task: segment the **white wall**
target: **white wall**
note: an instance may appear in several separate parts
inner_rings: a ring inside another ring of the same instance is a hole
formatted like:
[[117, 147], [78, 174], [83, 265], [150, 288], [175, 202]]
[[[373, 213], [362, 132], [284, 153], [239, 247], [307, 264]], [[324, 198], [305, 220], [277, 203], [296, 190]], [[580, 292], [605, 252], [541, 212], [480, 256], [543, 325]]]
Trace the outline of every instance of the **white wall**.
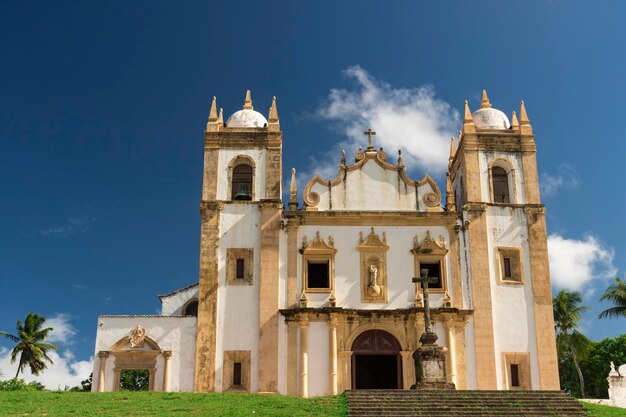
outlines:
[[255, 200], [259, 200], [265, 198], [265, 150], [259, 149], [222, 149], [219, 151], [218, 164], [218, 172], [214, 174], [218, 177], [217, 186], [217, 200], [229, 200], [229, 163], [238, 156], [243, 155], [250, 156], [255, 162], [255, 174], [254, 178]]
[[[407, 185], [400, 177], [398, 171], [385, 169], [372, 159], [368, 159], [360, 169], [349, 171], [345, 179], [331, 189], [327, 186], [316, 183], [311, 190], [320, 194], [320, 201], [317, 207], [319, 211], [334, 210], [394, 210], [401, 211], [416, 210], [416, 194], [415, 187]], [[424, 194], [435, 191], [428, 183], [418, 187], [420, 211], [425, 211], [425, 206], [423, 200]]]
[[[420, 244], [429, 230], [432, 238], [438, 240], [440, 235], [444, 237], [447, 248], [449, 239], [447, 228], [443, 226], [424, 226], [414, 227], [380, 226], [375, 227], [375, 231], [381, 238], [384, 231], [389, 249], [387, 253], [387, 284], [388, 304], [361, 303], [360, 274], [361, 265], [360, 254], [357, 248], [359, 244], [359, 232], [363, 232], [364, 238], [371, 233], [370, 227], [362, 226], [304, 226], [298, 228], [298, 243], [305, 235], [309, 241], [315, 238], [317, 230], [327, 243], [329, 235], [334, 238], [334, 246], [337, 251], [335, 257], [335, 282], [336, 302], [338, 307], [370, 309], [391, 309], [413, 307], [415, 297], [415, 285], [411, 280], [415, 273], [414, 256], [410, 251], [413, 247], [413, 238], [417, 233]], [[328, 303], [329, 294], [307, 293], [309, 307], [319, 307]], [[303, 287], [302, 270], [302, 255], [298, 254], [298, 295], [302, 292]], [[432, 293], [431, 298], [431, 307], [441, 307], [444, 295]], [[448, 288], [451, 284], [449, 277], [451, 268], [448, 260], [447, 270], [448, 274]]]
[[[539, 377], [536, 333], [534, 317], [534, 310], [526, 219], [525, 211], [521, 208], [501, 207], [489, 206], [487, 210], [487, 220], [489, 263], [494, 331], [498, 388], [502, 389], [506, 388], [502, 368], [502, 352], [530, 352], [531, 378], [532, 388], [539, 389]], [[498, 282], [498, 273], [497, 252], [496, 248], [501, 246], [508, 247], [518, 247], [522, 249], [523, 285], [502, 284]]]
[[[109, 351], [114, 344], [123, 338], [130, 335], [130, 331], [138, 325], [146, 329], [146, 336], [154, 340], [159, 346], [161, 350], [172, 350], [170, 386], [172, 392], [180, 391], [193, 392], [196, 336], [196, 317], [138, 316], [99, 316], [94, 359], [93, 382], [92, 391], [98, 391], [99, 360], [98, 351]], [[112, 354], [106, 361], [105, 384], [105, 391], [113, 391], [115, 361]], [[159, 357], [157, 361], [157, 368], [155, 382], [155, 390], [161, 390], [163, 385], [163, 358]]]
[[[220, 215], [220, 237], [218, 249], [218, 276], [219, 284], [218, 297], [216, 371], [216, 391], [222, 391], [223, 365], [223, 350], [251, 350], [251, 391], [256, 392], [258, 385], [258, 350], [259, 328], [259, 291], [260, 257], [260, 216], [258, 205], [254, 203], [234, 203], [226, 204]], [[226, 285], [226, 254], [228, 248], [252, 248], [254, 260], [253, 273], [253, 285]]]
[[310, 322], [309, 326], [308, 373], [308, 396], [313, 396], [328, 395], [329, 387], [329, 331], [327, 322]]
[[182, 310], [185, 304], [190, 300], [194, 298], [198, 299], [198, 285], [178, 292], [166, 297], [161, 297], [162, 307], [162, 315], [169, 316], [173, 316], [182, 315]]
[[513, 168], [514, 172], [513, 177], [509, 176], [509, 186], [511, 195], [515, 194], [514, 204], [525, 204], [525, 194], [523, 182], [523, 170], [520, 153], [504, 152], [498, 152], [492, 151], [490, 152], [479, 152], [479, 167], [481, 175], [481, 193], [482, 201], [487, 202], [491, 202], [491, 187], [489, 167], [491, 162], [496, 160], [503, 159], [509, 162], [509, 165]]

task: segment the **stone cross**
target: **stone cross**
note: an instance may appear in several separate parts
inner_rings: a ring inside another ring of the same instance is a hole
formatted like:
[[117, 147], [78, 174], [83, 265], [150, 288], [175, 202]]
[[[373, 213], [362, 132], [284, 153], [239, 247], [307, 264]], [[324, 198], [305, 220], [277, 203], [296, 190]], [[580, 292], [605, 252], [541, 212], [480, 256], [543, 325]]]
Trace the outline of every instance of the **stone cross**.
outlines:
[[371, 128], [368, 128], [368, 131], [364, 132], [363, 134], [368, 136], [368, 146], [367, 150], [369, 151], [374, 149], [372, 143], [372, 136], [377, 134], [376, 133], [374, 130], [373, 132]]
[[439, 280], [435, 277], [428, 277], [428, 269], [420, 269], [421, 277], [412, 277], [412, 282], [417, 283], [421, 283], [422, 285], [424, 307], [425, 325], [425, 329], [424, 334], [420, 339], [421, 343], [430, 344], [434, 343], [437, 339], [436, 335], [431, 329], [431, 323], [429, 302], [428, 283], [435, 283]]

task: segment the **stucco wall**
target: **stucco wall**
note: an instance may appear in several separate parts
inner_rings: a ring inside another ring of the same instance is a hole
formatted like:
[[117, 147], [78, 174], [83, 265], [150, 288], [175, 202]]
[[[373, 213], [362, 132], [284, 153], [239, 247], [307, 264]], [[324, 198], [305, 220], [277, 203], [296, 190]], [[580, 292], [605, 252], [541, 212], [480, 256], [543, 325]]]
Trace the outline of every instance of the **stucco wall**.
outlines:
[[[387, 253], [387, 262], [388, 304], [361, 303], [360, 277], [361, 269], [360, 253], [357, 248], [359, 241], [359, 232], [363, 232], [365, 238], [370, 232], [370, 227], [352, 226], [301, 226], [298, 231], [298, 243], [305, 236], [310, 240], [314, 238], [317, 231], [328, 242], [328, 236], [334, 237], [334, 246], [337, 251], [335, 257], [335, 282], [336, 302], [338, 307], [370, 309], [386, 309], [405, 308], [413, 306], [415, 295], [415, 285], [411, 280], [415, 273], [414, 255], [410, 252], [413, 247], [413, 238], [417, 234], [420, 242], [425, 238], [426, 232], [430, 231], [432, 238], [438, 240], [441, 234], [448, 243], [449, 239], [447, 228], [439, 226], [401, 227], [379, 226], [375, 227], [375, 232], [380, 236], [385, 232], [389, 249]], [[307, 294], [309, 307], [319, 307], [327, 304], [329, 295], [325, 293], [321, 294], [309, 293]], [[298, 295], [303, 291], [302, 255], [298, 254]], [[431, 298], [433, 307], [442, 306], [443, 294], [432, 293]], [[449, 288], [450, 286], [450, 257], [446, 256]]]
[[482, 201], [491, 202], [491, 191], [490, 172], [489, 167], [496, 161], [507, 161], [508, 163], [506, 170], [509, 168], [513, 169], [512, 175], [509, 175], [509, 189], [511, 196], [516, 197], [510, 201], [519, 204], [525, 204], [525, 196], [523, 178], [523, 170], [520, 156], [516, 153], [506, 152], [479, 152], [479, 165], [481, 176], [481, 193]]
[[[487, 210], [487, 215], [489, 266], [491, 280], [493, 312], [494, 336], [498, 389], [505, 389], [506, 385], [503, 378], [502, 357], [502, 352], [530, 352], [531, 382], [534, 389], [539, 389], [539, 377], [536, 334], [534, 316], [532, 285], [530, 274], [530, 259], [525, 212], [522, 208], [500, 207], [490, 206]], [[497, 247], [518, 247], [522, 249], [522, 285], [499, 283], [498, 277]]]
[[[235, 203], [226, 204], [220, 215], [220, 240], [218, 250], [218, 275], [219, 285], [218, 298], [216, 372], [216, 391], [222, 391], [223, 367], [223, 350], [251, 350], [251, 376], [250, 385], [253, 392], [257, 390], [258, 384], [258, 352], [259, 330], [259, 285], [260, 263], [260, 215], [257, 203]], [[228, 248], [253, 248], [253, 285], [226, 285], [226, 254]]]
[[[159, 346], [161, 350], [172, 350], [171, 362], [170, 387], [173, 392], [180, 391], [193, 392], [196, 333], [196, 317], [138, 316], [99, 316], [94, 359], [93, 381], [92, 390], [98, 391], [98, 377], [100, 366], [99, 351], [109, 351], [116, 342], [130, 335], [130, 331], [138, 325], [146, 329], [146, 336], [154, 340]], [[115, 360], [112, 354], [106, 361], [105, 382], [105, 391], [112, 391], [114, 387], [114, 374]], [[163, 372], [164, 360], [160, 355], [157, 360], [155, 384], [155, 390], [161, 391], [163, 385]]]
[[[317, 207], [319, 211], [332, 210], [391, 210], [404, 211], [417, 209], [417, 199], [415, 187], [407, 185], [401, 178], [397, 171], [383, 168], [372, 159], [368, 159], [362, 167], [348, 172], [344, 180], [331, 187], [317, 183], [313, 185], [312, 190], [320, 195], [320, 201]], [[423, 198], [426, 193], [436, 192], [429, 183], [418, 187], [420, 211], [425, 211]]]
[[175, 316], [182, 315], [182, 310], [185, 304], [190, 300], [194, 298], [197, 299], [198, 295], [198, 287], [194, 285], [194, 287], [179, 291], [169, 296], [161, 298], [162, 306], [162, 315], [169, 316]]
[[229, 189], [230, 185], [229, 180], [229, 164], [238, 156], [245, 155], [253, 159], [255, 163], [254, 182], [254, 200], [259, 200], [265, 198], [265, 174], [266, 170], [265, 163], [265, 150], [257, 149], [223, 149], [219, 151], [218, 164], [218, 172], [211, 175], [217, 175], [217, 200], [229, 200]]

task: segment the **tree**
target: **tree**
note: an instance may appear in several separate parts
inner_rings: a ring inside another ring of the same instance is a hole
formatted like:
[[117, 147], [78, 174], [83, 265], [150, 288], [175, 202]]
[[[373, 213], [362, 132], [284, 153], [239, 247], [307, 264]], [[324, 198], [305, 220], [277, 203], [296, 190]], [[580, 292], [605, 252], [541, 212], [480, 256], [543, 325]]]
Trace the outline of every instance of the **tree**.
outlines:
[[0, 334], [17, 343], [11, 353], [11, 363], [14, 363], [19, 355], [19, 363], [15, 378], [19, 377], [19, 373], [24, 371], [25, 367], [29, 365], [32, 375], [39, 375], [47, 366], [44, 360], [54, 363], [47, 354], [49, 350], [58, 349], [58, 346], [44, 342], [52, 328], [42, 328], [46, 319], [44, 317], [34, 313], [28, 313], [24, 323], [19, 319], [16, 326], [18, 334], [14, 335], [0, 330]]
[[600, 299], [600, 301], [609, 301], [613, 303], [614, 307], [609, 308], [600, 313], [599, 319], [608, 318], [626, 317], [626, 282], [623, 281], [617, 276], [614, 283], [607, 288]]
[[585, 335], [580, 332], [578, 325], [583, 312], [589, 310], [589, 307], [581, 305], [582, 301], [582, 295], [576, 291], [572, 292], [565, 290], [561, 290], [553, 300], [553, 306], [557, 344], [557, 348], [560, 357], [564, 358], [570, 355], [577, 372], [580, 386], [581, 398], [585, 398], [585, 391], [584, 378], [580, 366], [579, 359], [585, 355], [590, 345], [590, 341]]
[[120, 377], [120, 389], [124, 390], [133, 391], [147, 391], [149, 388], [149, 381], [150, 375], [148, 370], [122, 370]]

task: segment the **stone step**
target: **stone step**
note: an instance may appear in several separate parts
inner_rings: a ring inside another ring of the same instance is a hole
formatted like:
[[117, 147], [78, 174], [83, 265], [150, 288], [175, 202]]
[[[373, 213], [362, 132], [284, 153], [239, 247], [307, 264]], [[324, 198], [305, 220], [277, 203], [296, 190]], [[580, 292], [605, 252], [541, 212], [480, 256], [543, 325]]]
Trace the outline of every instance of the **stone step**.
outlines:
[[383, 417], [419, 417], [423, 416], [436, 417], [487, 417], [514, 416], [537, 417], [557, 416], [568, 417], [581, 417], [586, 415], [585, 409], [575, 400], [563, 392], [559, 391], [437, 391], [377, 390], [352, 390], [346, 392], [350, 417], [368, 417], [372, 416]]

